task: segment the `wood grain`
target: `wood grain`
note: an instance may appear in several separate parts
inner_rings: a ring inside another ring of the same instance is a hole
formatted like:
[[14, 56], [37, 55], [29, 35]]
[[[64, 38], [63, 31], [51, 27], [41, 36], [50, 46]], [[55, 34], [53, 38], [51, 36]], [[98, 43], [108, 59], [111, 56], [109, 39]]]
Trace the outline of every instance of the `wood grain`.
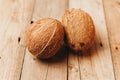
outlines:
[[68, 80], [80, 80], [81, 75], [80, 77], [80, 71], [79, 60], [79, 56], [74, 53], [70, 52], [69, 51], [68, 58]]
[[104, 7], [106, 19], [107, 26], [109, 38], [111, 48], [113, 61], [114, 68], [116, 80], [119, 80], [120, 78], [120, 22], [119, 24], [120, 20], [120, 0], [113, 0], [115, 1], [111, 0], [107, 0], [109, 1], [104, 0]]
[[[115, 80], [114, 76], [114, 72], [113, 69], [111, 56], [109, 44], [107, 31], [105, 21], [104, 15], [103, 6], [102, 0], [70, 0], [69, 5], [70, 8], [80, 8], [84, 10], [89, 13], [92, 17], [93, 18], [96, 30], [96, 39], [94, 45], [91, 50], [85, 53], [79, 57], [79, 62], [78, 60], [80, 66], [79, 68], [81, 77], [79, 78], [82, 80]], [[70, 77], [69, 75], [73, 73], [69, 73], [68, 77]], [[70, 61], [70, 62], [73, 61], [71, 58]], [[74, 62], [78, 61], [77, 60], [74, 60]], [[73, 67], [74, 68], [75, 68], [74, 64]], [[68, 67], [68, 71], [70, 70]], [[84, 55], [87, 54], [89, 55]]]
[[[66, 56], [64, 59], [59, 59], [59, 57], [57, 57], [47, 60], [40, 60], [33, 58], [33, 57], [28, 51], [28, 49], [25, 56], [25, 58], [23, 68], [21, 80], [67, 80], [67, 60]], [[41, 18], [49, 17], [53, 17], [60, 20], [61, 17], [64, 11], [67, 7], [67, 0], [64, 0], [63, 2], [60, 0], [51, 0], [53, 1], [47, 0], [36, 0], [35, 5], [32, 21], [35, 21]], [[60, 51], [59, 53], [63, 55], [66, 55], [64, 50], [63, 52]]]
[[[0, 0], [0, 80], [119, 80], [120, 78], [120, 45], [120, 23], [119, 25], [120, 17], [120, 0], [62, 0], [10, 0]], [[93, 47], [89, 50], [85, 52], [82, 55], [81, 53], [77, 54], [71, 51], [67, 52], [68, 48], [65, 46], [53, 57], [47, 60], [41, 60], [37, 59], [33, 56], [31, 54], [26, 48], [25, 45], [25, 34], [27, 27], [29, 27], [31, 23], [41, 18], [50, 17], [57, 18], [55, 19], [61, 20], [61, 18], [66, 8], [80, 8], [84, 10], [90, 14], [93, 19], [95, 25], [96, 31], [96, 38]], [[106, 26], [107, 23], [107, 28]]]
[[33, 8], [33, 1], [31, 0], [27, 1], [29, 0], [0, 0], [0, 80], [19, 80], [21, 72], [23, 60], [25, 51], [24, 36], [25, 30], [27, 26], [28, 26], [30, 21]]

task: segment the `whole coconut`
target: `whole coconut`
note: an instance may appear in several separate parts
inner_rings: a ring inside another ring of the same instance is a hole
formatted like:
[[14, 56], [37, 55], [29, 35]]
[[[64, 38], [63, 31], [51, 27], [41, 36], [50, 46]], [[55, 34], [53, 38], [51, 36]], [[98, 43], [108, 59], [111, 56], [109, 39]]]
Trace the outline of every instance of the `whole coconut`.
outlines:
[[33, 23], [32, 26], [27, 29], [26, 38], [27, 45], [28, 49], [32, 54], [38, 58], [40, 58], [44, 59], [49, 58], [56, 54], [56, 53], [62, 46], [64, 42], [64, 28], [63, 26], [58, 20], [50, 18], [43, 18], [45, 19], [41, 19]]
[[95, 36], [95, 29], [92, 18], [91, 18], [89, 14], [80, 9], [69, 9], [67, 10], [66, 10], [62, 18], [62, 22], [65, 28], [66, 36], [66, 42], [69, 46], [69, 47], [78, 52], [79, 51], [83, 51], [91, 47], [92, 44], [94, 40]]

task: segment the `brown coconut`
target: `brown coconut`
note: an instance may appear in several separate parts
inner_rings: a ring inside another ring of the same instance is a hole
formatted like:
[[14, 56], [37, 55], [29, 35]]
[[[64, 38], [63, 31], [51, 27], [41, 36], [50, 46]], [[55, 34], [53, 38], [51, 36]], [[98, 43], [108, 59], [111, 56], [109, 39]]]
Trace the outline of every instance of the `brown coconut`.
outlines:
[[62, 18], [62, 22], [65, 28], [66, 36], [66, 42], [69, 46], [70, 48], [78, 52], [79, 51], [83, 51], [91, 47], [92, 44], [94, 40], [95, 34], [95, 29], [92, 18], [91, 18], [89, 14], [80, 9], [69, 9], [67, 10], [66, 10]]
[[56, 54], [56, 53], [62, 46], [64, 42], [63, 39], [64, 41], [64, 30], [63, 26], [58, 20], [50, 18], [43, 18], [45, 19], [41, 19], [33, 23], [31, 27], [29, 28], [28, 29], [26, 35], [26, 40], [28, 49], [32, 54], [38, 58], [43, 58], [41, 59], [49, 58]]

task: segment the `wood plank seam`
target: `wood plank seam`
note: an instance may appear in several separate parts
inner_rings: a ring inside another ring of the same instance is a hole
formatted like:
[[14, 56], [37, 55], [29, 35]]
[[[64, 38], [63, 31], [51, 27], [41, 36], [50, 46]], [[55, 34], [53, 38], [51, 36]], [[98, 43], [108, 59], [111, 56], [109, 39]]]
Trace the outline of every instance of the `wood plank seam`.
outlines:
[[106, 22], [107, 19], [105, 18], [107, 18], [105, 14], [105, 7], [104, 0], [102, 0], [103, 6], [103, 11], [105, 16], [104, 17], [105, 21], [106, 25], [105, 23], [106, 27], [108, 37], [107, 35], [108, 39], [108, 41], [110, 48], [111, 58], [113, 66], [113, 68], [114, 76], [115, 80], [117, 80], [115, 74], [116, 76], [115, 70], [115, 66], [113, 62], [112, 52], [112, 48], [110, 42], [110, 37], [108, 29], [107, 20]]
[[26, 51], [26, 49], [25, 47], [24, 54], [22, 64], [20, 75], [19, 80], [21, 80], [22, 73], [24, 62], [25, 55]]
[[[27, 48], [25, 47], [25, 50], [24, 50], [24, 56], [23, 56], [22, 67], [21, 67], [20, 77], [19, 77], [19, 80], [21, 80], [22, 72], [23, 71], [23, 65], [24, 65], [25, 56], [26, 56], [26, 50]], [[34, 5], [33, 8], [31, 12], [33, 12], [31, 13], [31, 21], [28, 23], [31, 24], [32, 18], [33, 17], [34, 9], [35, 8], [35, 2], [34, 2]], [[18, 37], [18, 45], [20, 43], [20, 37]], [[36, 1], [36, 0], [35, 0]]]
[[45, 80], [47, 80], [48, 71], [49, 65], [48, 63], [47, 67], [46, 76], [45, 75]]

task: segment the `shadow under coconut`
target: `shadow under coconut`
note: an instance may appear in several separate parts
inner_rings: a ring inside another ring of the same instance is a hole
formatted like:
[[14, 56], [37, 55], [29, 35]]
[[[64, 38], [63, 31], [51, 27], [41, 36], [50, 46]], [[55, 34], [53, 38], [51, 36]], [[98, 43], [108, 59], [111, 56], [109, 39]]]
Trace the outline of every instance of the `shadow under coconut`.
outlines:
[[96, 43], [97, 39], [95, 37], [95, 41], [94, 41], [92, 46], [88, 49], [84, 51], [78, 50], [80, 51], [74, 51], [73, 49], [69, 48], [68, 47], [69, 51], [68, 49], [69, 52], [68, 53], [73, 55], [74, 56], [78, 56], [83, 57], [81, 56], [88, 57], [91, 55], [91, 56], [94, 55], [95, 55], [96, 51], [95, 53], [96, 49], [95, 50], [96, 46]]
[[99, 40], [97, 34], [96, 36], [92, 46], [88, 49], [84, 51], [80, 51], [76, 52], [73, 50], [69, 48], [69, 53], [75, 55], [77, 55], [81, 57], [83, 56], [86, 57], [86, 58], [91, 56], [92, 57], [99, 54], [98, 52], [101, 52], [99, 53], [103, 52], [105, 52], [103, 51], [108, 49], [108, 47], [105, 47], [103, 42], [102, 44], [102, 40], [101, 42], [100, 39]]
[[47, 63], [57, 63], [60, 62], [58, 63], [65, 61], [63, 60], [67, 59], [68, 49], [68, 47], [64, 45], [63, 45], [61, 49], [52, 57], [47, 59], [38, 59], [40, 60]]
[[68, 47], [67, 45], [63, 45], [61, 49], [56, 53], [57, 54], [52, 57], [48, 59], [37, 59], [46, 63], [59, 63], [64, 61], [67, 60], [67, 56], [70, 54], [72, 54], [74, 56], [75, 55], [76, 57], [76, 55], [80, 57], [86, 57], [86, 58], [91, 56], [92, 57], [99, 54], [98, 52], [100, 52], [104, 50], [105, 49], [106, 49], [103, 44], [97, 37], [98, 36], [96, 36], [92, 46], [90, 47], [92, 48], [86, 49], [88, 50], [76, 52]]

